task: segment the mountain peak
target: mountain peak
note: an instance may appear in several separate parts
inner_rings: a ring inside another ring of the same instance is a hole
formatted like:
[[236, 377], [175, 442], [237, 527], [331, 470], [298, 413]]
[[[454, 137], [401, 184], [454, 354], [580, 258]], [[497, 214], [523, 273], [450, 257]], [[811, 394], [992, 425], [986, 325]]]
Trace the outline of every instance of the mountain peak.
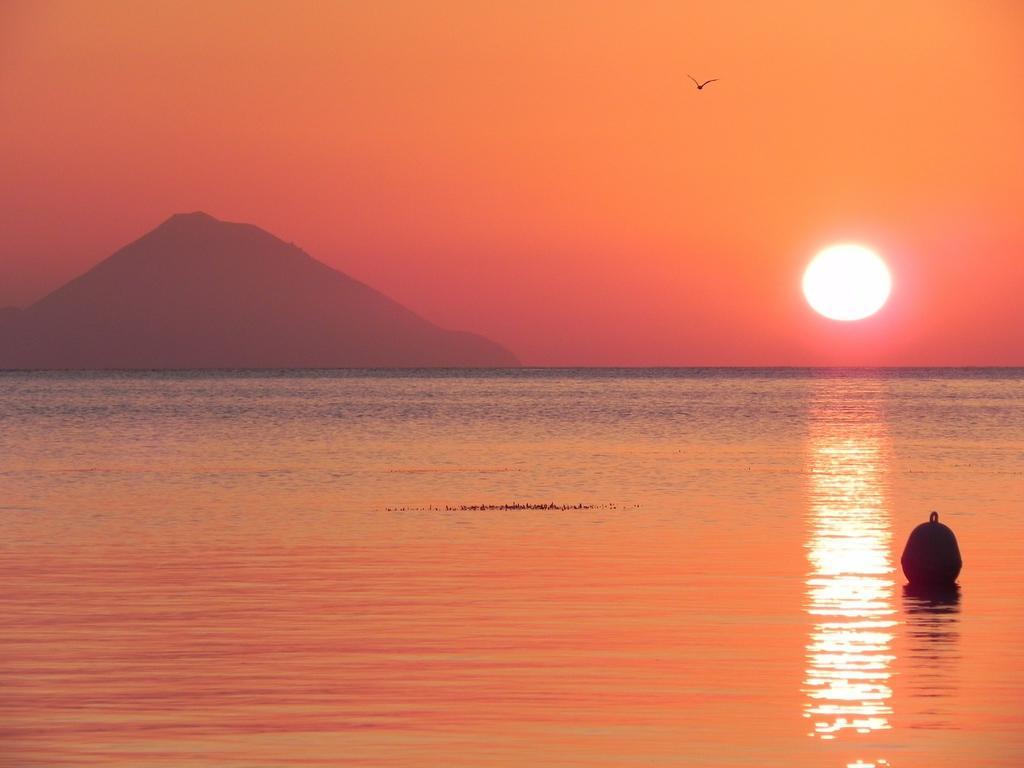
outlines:
[[166, 222], [177, 221], [208, 221], [224, 223], [204, 211], [194, 211], [192, 212], [183, 212], [173, 214]]
[[221, 220], [203, 211], [175, 213], [148, 233], [116, 254], [135, 259], [157, 258], [179, 262], [188, 262], [197, 259], [208, 259], [244, 263], [263, 258], [278, 259], [294, 259], [300, 250], [255, 225]]
[[230, 225], [232, 223], [223, 221], [203, 211], [174, 213], [153, 231], [157, 232], [166, 229], [183, 229], [188, 230], [203, 229], [214, 226]]

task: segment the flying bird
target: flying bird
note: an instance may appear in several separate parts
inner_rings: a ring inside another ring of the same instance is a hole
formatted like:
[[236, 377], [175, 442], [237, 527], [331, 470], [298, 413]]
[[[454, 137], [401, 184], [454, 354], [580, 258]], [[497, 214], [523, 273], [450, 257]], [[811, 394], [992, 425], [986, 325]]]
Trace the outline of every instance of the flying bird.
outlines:
[[696, 79], [689, 75], [688, 76], [695, 84], [698, 90], [702, 90], [706, 85], [712, 82], [716, 82], [719, 78], [715, 78], [707, 80], [702, 83], [698, 82]]

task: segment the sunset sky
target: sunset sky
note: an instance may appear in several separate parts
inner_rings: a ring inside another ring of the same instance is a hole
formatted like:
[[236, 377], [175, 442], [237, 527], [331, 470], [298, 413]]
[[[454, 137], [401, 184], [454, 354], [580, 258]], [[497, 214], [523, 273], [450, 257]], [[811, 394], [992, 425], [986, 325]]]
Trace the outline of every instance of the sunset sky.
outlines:
[[[349, 3], [25, 2], [0, 3], [0, 304], [26, 305], [178, 212], [202, 210], [222, 219], [255, 223], [445, 326], [476, 331], [507, 345], [529, 365], [1024, 364], [1024, 4], [1015, 0], [826, 3], [815, 0], [759, 2], [353, 2]], [[893, 272], [893, 296], [876, 316], [854, 323], [832, 322], [812, 312], [799, 292], [803, 268], [818, 249], [843, 240], [864, 243], [882, 254]], [[722, 79], [698, 92], [686, 76]]]

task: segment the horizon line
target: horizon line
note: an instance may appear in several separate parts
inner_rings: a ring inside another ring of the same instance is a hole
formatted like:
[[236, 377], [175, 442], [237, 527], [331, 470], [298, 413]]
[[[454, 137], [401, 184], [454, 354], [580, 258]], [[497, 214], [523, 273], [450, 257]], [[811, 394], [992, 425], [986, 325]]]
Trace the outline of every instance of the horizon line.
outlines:
[[1024, 370], [1023, 364], [954, 365], [699, 365], [695, 364], [679, 365], [526, 365], [512, 367], [486, 366], [429, 366], [349, 367], [226, 367], [94, 368], [0, 368], [0, 374], [21, 373], [152, 373], [195, 372], [294, 372], [423, 371], [464, 371], [497, 372], [601, 370], [611, 371], [648, 370], [681, 371], [727, 370], [847, 371], [898, 371], [931, 370], [961, 371]]

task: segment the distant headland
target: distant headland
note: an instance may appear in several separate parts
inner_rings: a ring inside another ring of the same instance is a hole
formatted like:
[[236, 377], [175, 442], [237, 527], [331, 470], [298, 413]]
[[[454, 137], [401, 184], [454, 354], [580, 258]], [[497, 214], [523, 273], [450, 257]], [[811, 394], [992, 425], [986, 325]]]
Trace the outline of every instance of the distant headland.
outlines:
[[174, 215], [163, 224], [25, 309], [0, 308], [0, 369], [86, 369], [514, 367], [520, 364], [514, 353], [475, 333], [442, 329], [369, 286], [334, 269], [256, 226], [221, 221], [201, 212]]

